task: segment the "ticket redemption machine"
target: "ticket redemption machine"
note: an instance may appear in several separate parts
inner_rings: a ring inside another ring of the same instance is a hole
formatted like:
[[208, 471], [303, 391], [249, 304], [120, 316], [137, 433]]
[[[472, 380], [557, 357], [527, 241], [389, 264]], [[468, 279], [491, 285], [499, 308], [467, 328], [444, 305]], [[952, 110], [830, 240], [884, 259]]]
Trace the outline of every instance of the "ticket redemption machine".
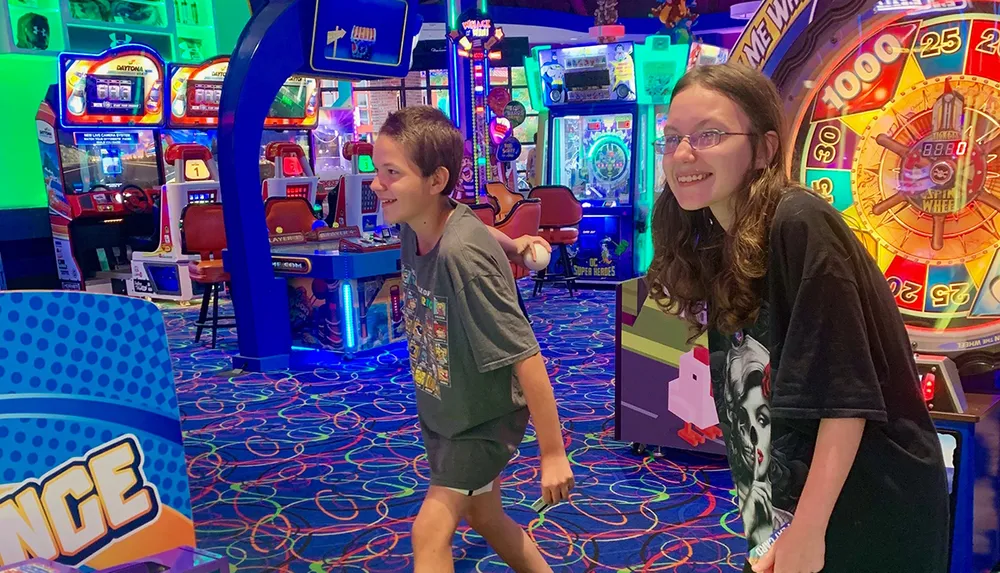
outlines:
[[352, 173], [341, 177], [337, 199], [334, 210], [334, 224], [338, 226], [354, 226], [364, 233], [373, 233], [383, 225], [383, 215], [381, 205], [371, 187], [375, 174], [375, 170], [372, 158], [373, 148], [372, 144], [363, 142], [352, 142], [344, 145], [342, 156], [351, 162]]
[[997, 375], [1000, 357], [1000, 130], [1000, 20], [993, 3], [969, 2], [804, 2], [796, 6], [765, 51], [756, 36], [780, 4], [765, 0], [734, 47], [732, 58], [768, 73], [784, 97], [793, 142], [789, 154], [792, 175], [826, 198], [842, 215], [883, 271], [907, 325], [922, 376], [922, 388], [944, 450], [952, 499], [951, 572], [991, 571], [1000, 563], [1000, 386]]
[[202, 295], [202, 286], [192, 283], [188, 267], [188, 262], [200, 260], [200, 255], [183, 253], [183, 214], [188, 205], [198, 203], [215, 203], [220, 199], [218, 174], [210, 150], [199, 144], [174, 144], [167, 149], [165, 160], [174, 166], [175, 178], [162, 187], [159, 229], [159, 246], [154, 252], [132, 254], [132, 276], [128, 281], [128, 294], [162, 300], [189, 301]]
[[660, 134], [672, 88], [688, 68], [691, 51], [689, 44], [672, 44], [668, 36], [652, 36], [640, 44], [625, 42], [559, 49], [536, 47], [525, 61], [533, 107], [548, 110], [548, 123], [541, 127], [546, 148], [541, 167], [543, 184], [568, 186], [584, 207], [574, 265], [578, 284], [613, 284], [644, 274], [653, 255], [649, 221], [655, 199], [662, 188], [662, 176], [658, 167], [661, 157], [653, 154], [653, 142]]
[[129, 252], [155, 249], [155, 205], [163, 178], [157, 143], [157, 131], [163, 124], [163, 91], [164, 65], [159, 55], [143, 45], [123, 45], [95, 55], [64, 53], [59, 56], [60, 82], [51, 87], [36, 116], [36, 123], [59, 278], [63, 289], [125, 294]]
[[266, 159], [274, 164], [274, 176], [263, 180], [262, 193], [265, 202], [271, 198], [300, 198], [306, 200], [312, 209], [317, 205], [317, 190], [319, 178], [314, 175], [307, 156], [304, 151], [298, 144], [286, 142], [273, 142], [267, 145], [265, 152]]

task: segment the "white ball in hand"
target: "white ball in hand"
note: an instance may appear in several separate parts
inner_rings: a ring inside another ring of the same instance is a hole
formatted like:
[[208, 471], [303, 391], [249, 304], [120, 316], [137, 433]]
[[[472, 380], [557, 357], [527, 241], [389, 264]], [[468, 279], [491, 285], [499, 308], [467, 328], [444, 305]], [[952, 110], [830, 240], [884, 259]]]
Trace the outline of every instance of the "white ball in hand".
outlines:
[[538, 243], [532, 243], [530, 248], [525, 251], [524, 256], [524, 266], [533, 271], [539, 271], [544, 269], [549, 265], [551, 253], [546, 250], [544, 246]]

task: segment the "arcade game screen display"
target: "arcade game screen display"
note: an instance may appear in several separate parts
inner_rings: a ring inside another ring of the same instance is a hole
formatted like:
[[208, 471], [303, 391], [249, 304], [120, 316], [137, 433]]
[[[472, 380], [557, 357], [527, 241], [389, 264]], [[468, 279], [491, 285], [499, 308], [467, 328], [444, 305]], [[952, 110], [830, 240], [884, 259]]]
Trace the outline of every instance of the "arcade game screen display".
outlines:
[[631, 191], [629, 184], [631, 172], [632, 124], [633, 114], [605, 114], [601, 115], [556, 117], [552, 119], [554, 152], [553, 171], [553, 184], [568, 186], [581, 202], [588, 202], [594, 206], [621, 206], [629, 204]]
[[[202, 145], [211, 151], [213, 157], [216, 157], [217, 147], [217, 131], [213, 129], [204, 130], [184, 129], [172, 129], [163, 131], [160, 138], [161, 144], [161, 154], [165, 158], [167, 149], [171, 144], [178, 143], [194, 143]], [[175, 180], [176, 176], [176, 170], [174, 164], [168, 164], [164, 161], [164, 168], [165, 180], [169, 182]]]
[[847, 42], [805, 81], [811, 89], [799, 109], [793, 169], [803, 181], [822, 194], [841, 212], [883, 271], [919, 349], [925, 352], [953, 352], [982, 349], [1000, 341], [1000, 188], [1000, 16], [968, 10], [959, 14], [876, 12], [856, 42]]
[[293, 77], [280, 88], [279, 92], [271, 106], [268, 114], [268, 118], [293, 119], [303, 119], [307, 117], [307, 108], [316, 106], [316, 80], [309, 78], [297, 78]]
[[122, 188], [126, 183], [144, 188], [159, 188], [159, 177], [153, 132], [148, 130], [135, 131], [81, 131], [65, 132], [59, 139], [65, 189], [72, 193], [88, 192], [95, 186], [102, 185], [114, 190]]

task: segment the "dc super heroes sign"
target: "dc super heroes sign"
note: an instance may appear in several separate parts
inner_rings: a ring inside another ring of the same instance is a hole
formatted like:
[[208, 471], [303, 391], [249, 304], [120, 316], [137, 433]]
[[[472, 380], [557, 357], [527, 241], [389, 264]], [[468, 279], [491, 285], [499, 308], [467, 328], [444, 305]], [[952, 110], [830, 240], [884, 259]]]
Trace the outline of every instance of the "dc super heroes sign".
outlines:
[[157, 488], [147, 481], [142, 469], [143, 457], [138, 441], [133, 435], [126, 435], [94, 448], [82, 457], [70, 459], [39, 478], [24, 481], [0, 496], [0, 565], [17, 563], [32, 557], [39, 557], [69, 565], [78, 565], [100, 550], [148, 525], [159, 516], [161, 506]]

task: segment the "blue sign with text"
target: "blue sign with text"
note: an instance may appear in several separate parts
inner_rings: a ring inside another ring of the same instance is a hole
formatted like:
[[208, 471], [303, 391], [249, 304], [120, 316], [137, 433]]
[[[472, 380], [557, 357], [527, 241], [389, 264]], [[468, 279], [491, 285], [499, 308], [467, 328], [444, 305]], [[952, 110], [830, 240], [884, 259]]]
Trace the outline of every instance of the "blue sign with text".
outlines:
[[415, 36], [419, 33], [422, 19], [418, 13], [416, 0], [370, 0], [354, 3], [345, 3], [340, 0], [316, 0], [310, 65], [314, 72], [341, 77], [404, 77], [409, 71]]
[[521, 155], [522, 147], [519, 141], [513, 137], [508, 137], [497, 146], [496, 156], [499, 161], [506, 162], [514, 161]]

